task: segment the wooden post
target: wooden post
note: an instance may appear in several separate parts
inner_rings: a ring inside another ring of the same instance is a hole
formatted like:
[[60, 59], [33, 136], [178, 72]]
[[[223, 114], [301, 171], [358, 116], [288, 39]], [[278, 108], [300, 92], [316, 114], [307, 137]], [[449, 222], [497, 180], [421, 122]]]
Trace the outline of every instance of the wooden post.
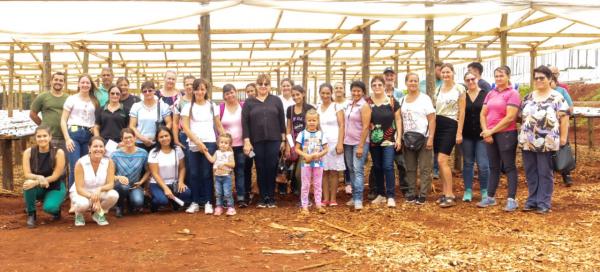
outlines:
[[[308, 89], [308, 51], [306, 48], [302, 57], [303, 62], [302, 73], [302, 85], [304, 88]], [[307, 48], [308, 48], [308, 42], [305, 41], [304, 43], [304, 47]]]
[[346, 85], [346, 77], [347, 73], [346, 62], [342, 62], [342, 83], [344, 87], [345, 90], [347, 86]]
[[10, 139], [0, 139], [0, 147], [2, 155], [2, 175], [3, 179], [2, 183], [3, 185], [3, 189], [8, 190], [13, 190], [13, 167], [12, 140]]
[[588, 125], [588, 145], [589, 149], [592, 149], [594, 146], [594, 118], [592, 117], [587, 117]]
[[316, 73], [314, 77], [314, 81], [313, 98], [313, 105], [316, 105], [317, 103], [318, 92], [317, 88], [318, 90], [318, 85]]
[[407, 59], [406, 64], [407, 73], [410, 73], [411, 72], [410, 61], [408, 60]]
[[112, 43], [108, 43], [108, 66], [112, 72], [113, 68], [112, 70], [113, 67], [113, 60], [112, 55], [113, 57], [112, 47]]
[[324, 51], [326, 52], [325, 65], [326, 70], [325, 77], [326, 75], [325, 82], [327, 83], [331, 83], [332, 70], [331, 69], [331, 52], [329, 48], [328, 48]]
[[82, 67], [82, 70], [84, 74], [88, 74], [89, 70], [89, 52], [86, 48], [84, 51]]
[[291, 63], [288, 63], [288, 77], [286, 78], [291, 79], [292, 79], [292, 68]]
[[430, 18], [425, 20], [425, 54], [426, 82], [426, 86], [427, 94], [435, 101], [434, 93], [435, 85], [435, 67], [434, 32], [434, 20]]
[[482, 60], [481, 50], [481, 46], [479, 43], [477, 46], [477, 52], [476, 50], [477, 56], [477, 62], [480, 62], [481, 64]]
[[2, 84], [2, 108], [4, 109], [8, 107], [8, 95], [5, 84]]
[[[201, 77], [207, 80], [212, 83], [211, 48], [210, 25], [210, 14], [203, 14], [200, 18], [200, 38], [201, 60]], [[209, 97], [212, 98], [212, 91], [208, 89]]]
[[[362, 68], [362, 79], [366, 86], [366, 93], [369, 94], [370, 84], [369, 85], [370, 73], [370, 68], [369, 70], [370, 62], [370, 25], [362, 29], [362, 64], [361, 62]], [[363, 23], [367, 23], [368, 21], [367, 19], [363, 19]]]
[[[19, 96], [19, 104], [18, 106], [20, 110], [24, 110], [23, 96], [22, 89], [22, 77], [20, 76], [19, 75], [18, 80], [19, 90], [18, 88]], [[32, 101], [31, 99], [30, 101]]]
[[140, 62], [138, 62], [137, 64], [137, 68], [138, 67], [136, 71], [137, 83], [136, 87], [137, 91], [137, 94], [140, 94], [141, 93], [141, 89], [140, 74]]
[[121, 66], [124, 68], [124, 77], [127, 78], [128, 78], [129, 75], [127, 67], [125, 63]]
[[43, 67], [42, 78], [43, 90], [46, 91], [50, 91], [51, 87], [51, 81], [50, 83], [51, 77], [51, 54], [50, 56], [51, 49], [51, 45], [48, 43], [43, 43]]
[[[500, 56], [501, 66], [502, 66], [506, 65], [507, 61], [507, 50], [508, 46], [507, 39], [507, 31], [505, 30], [506, 31], [501, 31], [499, 34], [501, 49]], [[500, 27], [506, 27], [507, 25], [508, 14], [502, 14], [501, 22]]]
[[533, 90], [535, 82], [534, 76], [534, 72], [533, 72], [536, 66], [536, 54], [537, 56], [536, 48], [534, 47], [532, 47], [530, 51], [530, 84], [531, 90]]
[[66, 63], [64, 66], [63, 64], [64, 74], [64, 89], [65, 93], [70, 94], [68, 86], [68, 78], [69, 74], [68, 73], [68, 66]]
[[13, 117], [14, 100], [13, 95], [14, 97], [14, 44], [10, 43], [10, 50], [8, 64], [9, 75], [8, 76], [8, 93], [7, 97], [8, 101], [8, 117]]

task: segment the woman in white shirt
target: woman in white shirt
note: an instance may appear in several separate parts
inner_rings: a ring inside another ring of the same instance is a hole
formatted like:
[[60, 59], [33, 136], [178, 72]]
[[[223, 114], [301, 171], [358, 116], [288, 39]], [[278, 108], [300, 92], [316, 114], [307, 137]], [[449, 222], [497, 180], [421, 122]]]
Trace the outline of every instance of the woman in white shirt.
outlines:
[[183, 129], [188, 137], [189, 149], [189, 164], [191, 167], [189, 170], [190, 176], [189, 180], [192, 193], [192, 202], [186, 212], [191, 213], [195, 213], [199, 211], [200, 205], [203, 205], [206, 214], [213, 214], [213, 209], [210, 201], [213, 195], [214, 188], [212, 170], [211, 164], [204, 155], [205, 152], [212, 154], [216, 151], [216, 134], [223, 134], [223, 128], [220, 121], [218, 108], [212, 101], [208, 100], [208, 91], [210, 84], [206, 79], [196, 79], [193, 84], [193, 91], [192, 102], [185, 106], [180, 113], [183, 119]]
[[155, 146], [150, 152], [148, 156], [148, 165], [151, 175], [149, 188], [152, 196], [151, 207], [151, 212], [156, 212], [160, 206], [165, 206], [169, 204], [170, 199], [174, 209], [177, 210], [179, 206], [174, 201], [177, 197], [184, 202], [189, 203], [191, 199], [191, 190], [184, 184], [185, 176], [185, 171], [184, 152], [180, 147], [175, 145], [171, 131], [166, 127], [160, 125], [155, 137], [157, 142]]
[[100, 226], [108, 225], [105, 215], [117, 202], [119, 195], [114, 189], [114, 179], [115, 167], [113, 161], [104, 156], [105, 152], [104, 139], [98, 136], [93, 136], [89, 142], [89, 154], [83, 157], [77, 161], [74, 172], [75, 180], [75, 184], [70, 190], [70, 196], [72, 204], [75, 210], [75, 226], [85, 226], [85, 219], [83, 213], [91, 209], [93, 212], [92, 219]]
[[99, 106], [99, 102], [94, 94], [97, 89], [92, 79], [89, 75], [82, 75], [78, 81], [78, 93], [70, 96], [65, 101], [61, 118], [61, 129], [64, 136], [67, 152], [67, 157], [69, 164], [69, 170], [68, 188], [71, 187], [74, 181], [74, 171], [75, 163], [84, 155], [88, 153], [88, 143], [93, 135], [92, 130], [95, 124], [95, 111]]

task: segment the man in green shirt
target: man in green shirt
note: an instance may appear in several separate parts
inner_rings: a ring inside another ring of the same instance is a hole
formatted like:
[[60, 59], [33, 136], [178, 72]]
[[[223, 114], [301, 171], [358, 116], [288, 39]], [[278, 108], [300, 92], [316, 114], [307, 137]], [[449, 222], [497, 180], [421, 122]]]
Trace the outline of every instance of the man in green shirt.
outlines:
[[[30, 113], [30, 119], [38, 125], [43, 124], [50, 127], [52, 136], [52, 144], [65, 150], [65, 143], [60, 124], [61, 117], [63, 110], [63, 106], [68, 96], [63, 91], [65, 76], [63, 72], [58, 72], [52, 75], [51, 82], [52, 87], [50, 92], [45, 92], [36, 97], [31, 106]], [[41, 112], [42, 118], [37, 115]]]
[[95, 95], [99, 102], [100, 107], [104, 107], [108, 101], [108, 91], [112, 84], [114, 76], [112, 70], [108, 67], [104, 67], [101, 72], [101, 76], [102, 82], [95, 93]]

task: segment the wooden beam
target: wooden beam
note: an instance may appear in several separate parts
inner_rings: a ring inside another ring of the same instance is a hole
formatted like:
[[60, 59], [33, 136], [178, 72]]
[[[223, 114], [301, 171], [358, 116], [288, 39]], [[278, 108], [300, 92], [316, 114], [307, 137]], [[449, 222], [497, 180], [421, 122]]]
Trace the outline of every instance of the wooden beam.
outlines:
[[[500, 46], [501, 44], [500, 55], [501, 53], [500, 61], [500, 65], [502, 66], [506, 65], [507, 61], [507, 50], [508, 46], [507, 33], [508, 29], [503, 31], [499, 32]], [[500, 28], [502, 29], [506, 29], [507, 24], [508, 20], [508, 14], [504, 13], [501, 18]]]
[[344, 89], [346, 89], [346, 74], [347, 70], [346, 66], [346, 62], [342, 62], [342, 70], [341, 68], [342, 74], [342, 84], [344, 85]]
[[[281, 10], [277, 17], [276, 22], [274, 28], [276, 31], [280, 23], [284, 10]], [[274, 32], [272, 32], [270, 37], [268, 41], [266, 43], [266, 47], [269, 48], [271, 44], [276, 33], [275, 34], [275, 30]]]
[[331, 83], [331, 51], [329, 48], [325, 50], [326, 56], [325, 65], [326, 73], [325, 82], [327, 83]]
[[83, 52], [83, 56], [82, 69], [83, 74], [88, 74], [89, 72], [89, 52], [90, 51], [86, 50]]
[[8, 103], [7, 107], [8, 111], [8, 117], [13, 117], [14, 100], [13, 95], [14, 97], [14, 77], [15, 73], [14, 68], [14, 46], [12, 43], [10, 46], [9, 62], [8, 65], [9, 70], [8, 81], [8, 93], [7, 97]]
[[[371, 41], [370, 26], [373, 24], [369, 24], [362, 29], [362, 60], [361, 64], [362, 68], [362, 79], [367, 87], [367, 95], [370, 88], [369, 82], [370, 72], [370, 39]], [[370, 21], [366, 19], [363, 19], [363, 24], [369, 23]]]
[[425, 50], [426, 72], [426, 91], [429, 96], [435, 101], [435, 67], [434, 37], [434, 22], [433, 18], [427, 18], [425, 21], [425, 38], [424, 36], [425, 44]]
[[[309, 67], [308, 58], [308, 54], [306, 50], [303, 55], [301, 57], [303, 62], [302, 69], [302, 86], [307, 89], [308, 85], [308, 65]], [[305, 47], [309, 46], [308, 45], [308, 42], [304, 42]]]
[[[576, 24], [577, 23], [573, 22], [568, 25], [564, 27], [557, 31], [557, 33], [561, 33], [565, 31], [567, 29]], [[551, 39], [553, 37], [548, 37], [541, 41], [536, 43], [536, 47], [537, 47]]]
[[532, 47], [530, 53], [530, 86], [533, 91], [535, 85], [534, 72], [533, 72], [536, 67], [536, 57], [537, 53], [535, 47]]
[[[211, 57], [211, 45], [210, 36], [211, 32], [210, 27], [210, 14], [202, 14], [200, 20], [200, 26], [199, 32], [200, 36], [201, 58], [201, 77], [211, 82], [212, 82], [212, 70], [211, 66], [212, 62]], [[209, 97], [213, 98], [212, 97], [212, 93], [213, 92], [209, 91]]]
[[[391, 39], [394, 35], [389, 35], [388, 37], [381, 42], [380, 49], [379, 47], [373, 55], [372, 53], [372, 57], [375, 57], [385, 46]], [[406, 25], [407, 21], [402, 21], [395, 30], [399, 30], [403, 28]], [[396, 47], [397, 49], [398, 45], [396, 42]]]
[[18, 88], [19, 96], [19, 100], [18, 98], [19, 103], [18, 107], [20, 110], [24, 110], [23, 103], [23, 99], [22, 78], [20, 77], [18, 77], [18, 81], [19, 89]]
[[48, 43], [44, 43], [43, 46], [43, 71], [42, 69], [43, 89], [45, 91], [50, 91], [51, 87], [51, 45]]
[[113, 64], [112, 47], [112, 43], [108, 43], [108, 50], [109, 48], [107, 63], [108, 61], [108, 68], [110, 68], [112, 72], [113, 68]]

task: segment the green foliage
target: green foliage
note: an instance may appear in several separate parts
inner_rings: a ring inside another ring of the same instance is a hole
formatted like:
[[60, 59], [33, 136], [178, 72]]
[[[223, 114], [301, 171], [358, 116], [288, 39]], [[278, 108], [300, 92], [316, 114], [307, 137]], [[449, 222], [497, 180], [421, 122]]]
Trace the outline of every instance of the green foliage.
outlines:
[[594, 92], [596, 94], [590, 97], [591, 98], [586, 99], [586, 101], [600, 101], [600, 89], [599, 89]]
[[521, 84], [519, 86], [519, 93], [522, 99], [523, 98], [527, 95], [527, 94], [531, 92], [532, 88], [529, 85]]

